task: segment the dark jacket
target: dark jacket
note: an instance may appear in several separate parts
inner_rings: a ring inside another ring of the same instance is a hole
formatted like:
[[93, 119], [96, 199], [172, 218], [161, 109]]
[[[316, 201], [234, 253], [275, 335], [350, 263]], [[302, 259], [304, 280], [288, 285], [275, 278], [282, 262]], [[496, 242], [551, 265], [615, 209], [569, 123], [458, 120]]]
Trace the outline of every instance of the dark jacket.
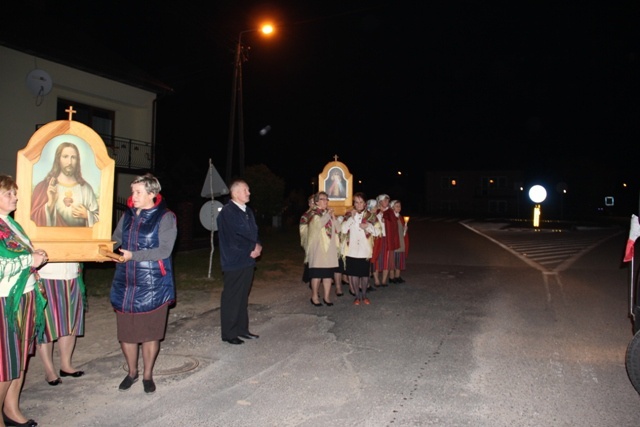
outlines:
[[217, 218], [218, 235], [219, 243], [221, 265], [222, 271], [231, 271], [245, 268], [255, 266], [256, 260], [250, 256], [251, 253], [259, 242], [258, 230], [253, 211], [247, 206], [245, 212], [238, 206], [233, 201], [229, 201], [221, 210]]
[[167, 209], [162, 197], [158, 194], [155, 205], [151, 208], [142, 210], [138, 216], [135, 209], [129, 201], [129, 208], [122, 216], [112, 237], [122, 249], [132, 251], [133, 259], [125, 263], [117, 263], [111, 290], [111, 304], [116, 311], [128, 313], [135, 313], [152, 311], [164, 304], [175, 300], [175, 293], [171, 257], [171, 253], [176, 236], [176, 218], [174, 213]]

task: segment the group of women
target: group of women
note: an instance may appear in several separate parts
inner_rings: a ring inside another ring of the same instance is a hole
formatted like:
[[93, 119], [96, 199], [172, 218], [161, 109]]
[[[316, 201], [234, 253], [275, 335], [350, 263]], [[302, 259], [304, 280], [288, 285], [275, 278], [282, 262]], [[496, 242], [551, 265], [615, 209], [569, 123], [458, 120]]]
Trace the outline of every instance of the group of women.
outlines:
[[[85, 373], [72, 367], [71, 359], [77, 336], [84, 334], [84, 285], [82, 281], [81, 263], [48, 263], [49, 257], [44, 249], [35, 248], [23, 229], [10, 215], [16, 209], [18, 185], [10, 175], [0, 175], [0, 407], [4, 426], [38, 426], [36, 421], [27, 418], [20, 410], [19, 401], [27, 364], [37, 345], [45, 370], [45, 379], [49, 385], [56, 386], [62, 383], [61, 377], [79, 378]], [[153, 369], [165, 331], [169, 306], [176, 298], [170, 257], [177, 234], [175, 214], [168, 210], [160, 194], [160, 184], [152, 174], [137, 177], [131, 184], [132, 194], [128, 202], [128, 208], [121, 218], [112, 237], [121, 250], [111, 289], [111, 302], [116, 314], [118, 338], [128, 366], [128, 374], [119, 386], [120, 391], [128, 390], [138, 378], [138, 352], [141, 344], [144, 368], [143, 383], [145, 393], [153, 393], [156, 388], [153, 378]], [[59, 377], [53, 366], [53, 342], [58, 344], [60, 356]]]
[[337, 297], [342, 296], [342, 279], [347, 278], [350, 292], [355, 297], [353, 305], [369, 305], [370, 301], [366, 291], [373, 289], [368, 281], [372, 275], [374, 280], [374, 287], [386, 286], [390, 283], [404, 283], [400, 273], [405, 270], [409, 244], [406, 221], [400, 214], [402, 206], [399, 200], [390, 201], [389, 195], [381, 194], [374, 200], [367, 200], [364, 194], [359, 192], [352, 195], [353, 205], [343, 216], [336, 215], [333, 209], [329, 208], [329, 195], [325, 192], [321, 191], [309, 197], [309, 209], [301, 216], [299, 228], [301, 243], [305, 253], [303, 281], [310, 283], [311, 294], [310, 303], [315, 306], [322, 306], [319, 297], [320, 284], [322, 284], [323, 301], [326, 306], [332, 306], [331, 295], [331, 285], [335, 283]]

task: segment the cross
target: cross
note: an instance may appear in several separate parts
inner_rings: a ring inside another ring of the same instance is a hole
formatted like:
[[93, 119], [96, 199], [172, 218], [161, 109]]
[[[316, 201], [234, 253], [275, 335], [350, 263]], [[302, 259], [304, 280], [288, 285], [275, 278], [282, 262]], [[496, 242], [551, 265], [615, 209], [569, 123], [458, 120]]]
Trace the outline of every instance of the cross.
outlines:
[[71, 121], [72, 119], [72, 115], [78, 111], [72, 109], [74, 108], [71, 105], [69, 108], [64, 111], [70, 114], [68, 120]]
[[338, 156], [336, 155], [332, 156], [334, 157], [334, 161], [336, 161], [337, 163]]

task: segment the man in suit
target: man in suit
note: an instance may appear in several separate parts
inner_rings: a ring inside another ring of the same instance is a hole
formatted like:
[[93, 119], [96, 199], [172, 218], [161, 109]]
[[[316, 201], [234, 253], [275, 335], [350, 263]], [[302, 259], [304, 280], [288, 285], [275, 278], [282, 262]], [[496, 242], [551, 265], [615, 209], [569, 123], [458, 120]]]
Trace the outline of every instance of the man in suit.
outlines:
[[221, 317], [221, 335], [223, 341], [232, 344], [244, 344], [241, 338], [250, 339], [256, 339], [260, 336], [249, 332], [248, 307], [248, 296], [251, 288], [257, 258], [261, 255], [262, 246], [259, 239], [258, 228], [253, 211], [247, 204], [251, 198], [248, 184], [242, 180], [235, 180], [230, 187], [231, 200], [222, 208], [217, 218], [217, 222], [221, 265], [223, 273], [223, 288], [220, 307]]

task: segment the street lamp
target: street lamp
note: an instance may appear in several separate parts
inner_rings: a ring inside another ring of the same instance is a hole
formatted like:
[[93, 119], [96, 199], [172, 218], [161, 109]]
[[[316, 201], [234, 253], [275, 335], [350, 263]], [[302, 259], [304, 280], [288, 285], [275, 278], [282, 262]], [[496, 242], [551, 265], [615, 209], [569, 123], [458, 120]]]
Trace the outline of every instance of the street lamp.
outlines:
[[540, 204], [546, 199], [547, 194], [546, 190], [543, 186], [539, 185], [535, 185], [530, 188], [529, 192], [529, 196], [531, 200], [535, 203], [533, 215], [533, 225], [536, 230], [539, 228], [540, 224], [541, 208]]
[[236, 113], [237, 111], [238, 139], [239, 173], [241, 177], [244, 173], [244, 141], [242, 93], [242, 62], [247, 60], [245, 48], [242, 44], [242, 35], [246, 33], [255, 32], [259, 31], [266, 35], [272, 34], [275, 28], [271, 25], [267, 24], [259, 28], [241, 31], [238, 36], [235, 55], [233, 83], [232, 89], [228, 139], [226, 169], [226, 181], [229, 186], [232, 176], [232, 166]]

